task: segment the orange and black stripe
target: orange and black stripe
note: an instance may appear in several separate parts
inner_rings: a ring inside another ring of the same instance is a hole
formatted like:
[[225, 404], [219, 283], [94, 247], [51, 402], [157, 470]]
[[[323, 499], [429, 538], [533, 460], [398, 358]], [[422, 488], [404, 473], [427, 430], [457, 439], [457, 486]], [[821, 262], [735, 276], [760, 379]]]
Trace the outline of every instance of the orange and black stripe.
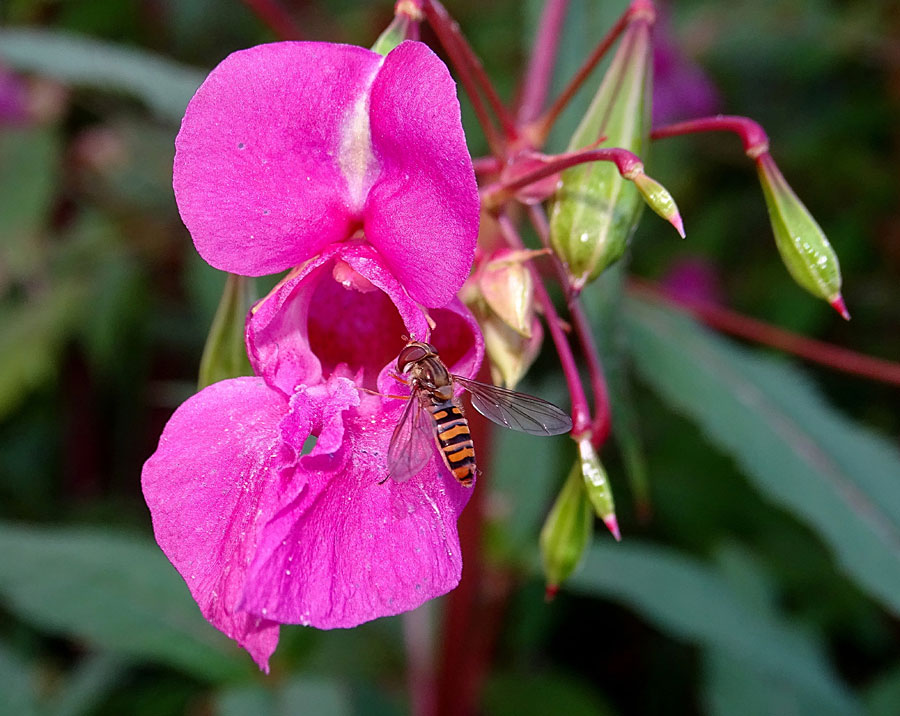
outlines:
[[427, 407], [434, 420], [437, 438], [445, 464], [457, 480], [464, 486], [472, 486], [476, 472], [476, 467], [473, 443], [467, 421], [460, 408], [452, 401], [434, 403]]

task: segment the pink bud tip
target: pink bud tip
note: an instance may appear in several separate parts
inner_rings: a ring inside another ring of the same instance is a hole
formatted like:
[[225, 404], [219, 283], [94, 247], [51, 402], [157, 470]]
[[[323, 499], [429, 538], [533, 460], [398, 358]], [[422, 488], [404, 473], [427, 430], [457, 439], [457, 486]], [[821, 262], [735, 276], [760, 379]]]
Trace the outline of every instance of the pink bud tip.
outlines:
[[617, 519], [614, 513], [603, 518], [603, 520], [610, 532], [617, 541], [621, 541], [621, 536], [617, 520]]
[[843, 297], [839, 293], [835, 298], [830, 301], [830, 304], [844, 319], [849, 321], [851, 317], [846, 307]]
[[686, 236], [683, 225], [683, 221], [678, 212], [676, 212], [672, 217], [668, 217], [668, 221], [674, 226], [682, 239], [684, 239]]
[[559, 590], [559, 585], [553, 584], [547, 584], [545, 590], [545, 600], [548, 604], [553, 601], [557, 595]]

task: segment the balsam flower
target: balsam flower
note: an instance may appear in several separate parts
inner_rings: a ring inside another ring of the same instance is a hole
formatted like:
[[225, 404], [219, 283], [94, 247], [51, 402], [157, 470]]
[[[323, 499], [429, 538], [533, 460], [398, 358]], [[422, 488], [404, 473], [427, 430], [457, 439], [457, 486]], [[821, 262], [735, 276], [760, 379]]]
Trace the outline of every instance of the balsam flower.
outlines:
[[434, 343], [453, 373], [473, 377], [484, 353], [475, 319], [454, 297], [469, 271], [478, 225], [478, 198], [452, 81], [442, 63], [422, 44], [404, 43], [384, 58], [359, 48], [311, 43], [279, 43], [235, 53], [215, 69], [189, 105], [176, 145], [175, 190], [182, 216], [204, 258], [219, 268], [252, 276], [295, 267], [249, 314], [245, 336], [255, 376], [217, 382], [191, 398], [174, 413], [141, 477], [157, 541], [184, 578], [207, 619], [246, 648], [265, 670], [283, 622], [327, 628], [349, 627], [377, 617], [403, 612], [452, 589], [460, 578], [461, 564], [456, 522], [472, 491], [458, 484], [436, 454], [418, 475], [401, 484], [388, 479], [386, 456], [390, 437], [405, 403], [377, 395], [409, 392], [391, 376], [405, 335]]

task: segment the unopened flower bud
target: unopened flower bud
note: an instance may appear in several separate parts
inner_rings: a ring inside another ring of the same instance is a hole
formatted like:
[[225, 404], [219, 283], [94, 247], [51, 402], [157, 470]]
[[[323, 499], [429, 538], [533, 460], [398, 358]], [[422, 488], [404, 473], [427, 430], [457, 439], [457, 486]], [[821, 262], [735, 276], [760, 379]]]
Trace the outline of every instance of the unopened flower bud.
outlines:
[[519, 251], [506, 249], [497, 252], [480, 267], [478, 274], [478, 286], [483, 297], [487, 304], [504, 323], [525, 338], [530, 336], [534, 313], [533, 283], [531, 273], [524, 262], [543, 252], [527, 251]]
[[540, 547], [548, 597], [552, 597], [560, 584], [574, 572], [590, 540], [593, 529], [593, 517], [590, 503], [587, 498], [580, 464], [576, 462], [573, 466], [545, 521], [540, 534]]
[[[550, 232], [552, 247], [566, 263], [573, 289], [579, 290], [622, 256], [639, 218], [643, 203], [637, 187], [619, 174], [615, 166], [607, 162], [595, 162], [565, 169], [551, 213]], [[623, 148], [641, 156], [649, 141], [651, 110], [652, 65], [649, 34], [652, 18], [641, 13], [632, 20], [587, 112], [569, 143], [568, 151], [586, 147], [606, 135], [605, 146]]]
[[513, 330], [495, 315], [489, 312], [480, 321], [485, 343], [485, 349], [490, 360], [490, 367], [492, 379], [495, 384], [502, 385], [512, 390], [524, 376], [540, 352], [543, 336], [543, 329], [538, 318], [533, 316], [530, 335], [526, 337]]
[[222, 380], [253, 374], [247, 355], [244, 339], [245, 331], [245, 318], [254, 297], [253, 292], [252, 279], [234, 274], [228, 274], [223, 292], [202, 354], [199, 371], [198, 390]]
[[578, 442], [579, 452], [579, 465], [586, 489], [587, 496], [596, 514], [605, 524], [617, 541], [621, 538], [616, 516], [612, 492], [607, 475], [591, 442], [587, 439], [583, 439]]
[[787, 269], [797, 283], [815, 296], [826, 300], [846, 319], [850, 319], [841, 295], [841, 276], [838, 258], [821, 228], [788, 184], [769, 153], [764, 151], [756, 160], [758, 172], [778, 250]]

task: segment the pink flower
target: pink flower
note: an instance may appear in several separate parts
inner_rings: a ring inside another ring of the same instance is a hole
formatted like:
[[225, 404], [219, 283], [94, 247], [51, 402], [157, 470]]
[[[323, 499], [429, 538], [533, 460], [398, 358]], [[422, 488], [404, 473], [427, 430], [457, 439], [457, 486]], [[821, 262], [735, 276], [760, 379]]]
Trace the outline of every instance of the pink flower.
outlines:
[[[155, 454], [145, 464], [142, 480], [158, 543], [186, 581], [207, 620], [244, 646], [264, 670], [276, 645], [279, 623], [299, 623], [323, 628], [350, 627], [374, 618], [404, 612], [455, 587], [462, 573], [456, 522], [472, 491], [458, 484], [436, 454], [422, 472], [404, 484], [387, 480], [386, 449], [405, 403], [360, 392], [360, 386], [396, 394], [402, 387], [391, 378], [404, 333], [424, 337], [436, 345], [452, 371], [472, 378], [484, 354], [477, 324], [458, 300], [428, 313], [437, 327], [430, 333], [424, 312], [410, 299], [373, 250], [363, 243], [334, 246], [287, 279], [261, 305], [248, 323], [248, 346], [258, 377], [233, 379], [212, 385], [182, 404], [167, 424]], [[314, 448], [303, 450], [309, 436], [317, 436]]]
[[403, 484], [387, 479], [387, 443], [406, 403], [365, 392], [408, 393], [391, 375], [406, 335], [434, 343], [452, 372], [473, 378], [484, 352], [476, 320], [454, 296], [469, 272], [478, 224], [478, 198], [452, 80], [436, 56], [419, 43], [405, 43], [383, 58], [361, 48], [313, 43], [277, 43], [233, 54], [215, 69], [190, 103], [176, 144], [175, 191], [182, 216], [204, 258], [218, 268], [254, 276], [295, 267], [247, 316], [247, 348], [256, 376], [219, 382], [194, 395], [174, 413], [143, 472], [142, 483], [158, 543], [184, 578], [207, 620], [247, 649], [263, 670], [276, 646], [280, 623], [299, 623], [324, 628], [346, 627], [411, 609], [453, 588], [460, 579], [461, 564], [456, 522], [472, 491], [458, 484], [436, 454], [421, 472]]

